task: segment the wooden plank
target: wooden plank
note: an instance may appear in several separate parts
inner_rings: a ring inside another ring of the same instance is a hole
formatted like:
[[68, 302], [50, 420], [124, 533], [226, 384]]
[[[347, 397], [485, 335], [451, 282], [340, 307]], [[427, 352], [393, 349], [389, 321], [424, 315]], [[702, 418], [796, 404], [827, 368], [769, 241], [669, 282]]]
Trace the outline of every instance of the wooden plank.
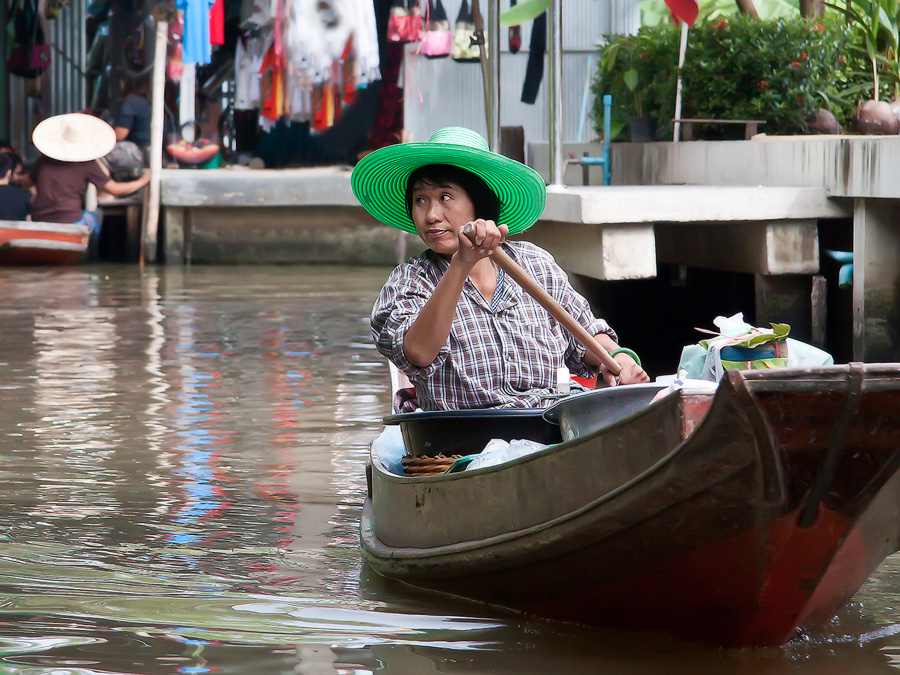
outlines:
[[141, 244], [141, 215], [142, 209], [140, 204], [130, 204], [125, 207], [126, 225], [126, 231], [125, 250], [126, 260], [130, 262], [135, 262], [139, 260]]
[[824, 350], [826, 345], [827, 301], [827, 286], [825, 277], [821, 275], [813, 275], [812, 280], [811, 303], [812, 316], [811, 319], [811, 343], [812, 345]]

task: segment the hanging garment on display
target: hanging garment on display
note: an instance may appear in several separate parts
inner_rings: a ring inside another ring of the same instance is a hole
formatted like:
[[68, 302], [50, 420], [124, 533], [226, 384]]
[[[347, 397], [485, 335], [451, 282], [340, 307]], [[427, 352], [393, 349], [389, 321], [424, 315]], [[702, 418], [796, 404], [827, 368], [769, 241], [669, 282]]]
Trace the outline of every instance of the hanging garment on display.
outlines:
[[277, 0], [242, 0], [240, 15], [240, 22], [239, 26], [241, 31], [251, 31], [267, 27], [274, 21], [277, 10]]
[[380, 66], [380, 55], [374, 3], [366, 0], [355, 0], [357, 7], [354, 15], [357, 23], [357, 27], [354, 33], [354, 72], [356, 80], [355, 84], [357, 88], [365, 88], [371, 83], [381, 79]]
[[446, 12], [441, 0], [428, 0], [428, 8], [426, 25], [419, 51], [423, 55], [430, 58], [440, 58], [449, 56], [452, 44], [452, 34]]
[[213, 45], [224, 45], [224, 0], [215, 0], [210, 10], [210, 26], [209, 30], [210, 36], [210, 43]]
[[258, 109], [261, 105], [260, 82], [260, 74], [264, 57], [272, 40], [271, 32], [244, 36], [237, 40], [235, 55], [235, 101], [234, 105], [236, 110]]
[[261, 66], [260, 76], [261, 117], [273, 122], [284, 114], [284, 92], [283, 69], [280, 61], [275, 54], [274, 42], [266, 53]]
[[546, 50], [547, 30], [547, 13], [545, 12], [539, 16], [535, 18], [533, 23], [526, 72], [521, 99], [522, 103], [534, 104], [536, 100], [544, 70], [544, 55]]
[[451, 57], [455, 60], [461, 62], [475, 62], [480, 61], [480, 47], [473, 43], [475, 32], [475, 25], [472, 11], [469, 9], [468, 0], [462, 0], [462, 4], [458, 13], [452, 34]]
[[215, 0], [176, 0], [176, 7], [184, 12], [184, 32], [182, 40], [183, 49], [182, 56], [183, 63], [207, 64], [211, 62], [211, 50], [209, 30], [209, 11]]

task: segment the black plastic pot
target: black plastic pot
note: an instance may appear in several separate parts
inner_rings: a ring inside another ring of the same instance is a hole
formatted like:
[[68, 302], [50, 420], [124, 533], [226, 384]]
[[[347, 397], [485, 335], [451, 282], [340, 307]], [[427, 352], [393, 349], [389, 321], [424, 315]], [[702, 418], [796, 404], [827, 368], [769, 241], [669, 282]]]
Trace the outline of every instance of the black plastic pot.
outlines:
[[650, 142], [656, 140], [656, 122], [655, 118], [649, 117], [631, 117], [629, 120], [629, 129], [630, 137], [632, 142]]

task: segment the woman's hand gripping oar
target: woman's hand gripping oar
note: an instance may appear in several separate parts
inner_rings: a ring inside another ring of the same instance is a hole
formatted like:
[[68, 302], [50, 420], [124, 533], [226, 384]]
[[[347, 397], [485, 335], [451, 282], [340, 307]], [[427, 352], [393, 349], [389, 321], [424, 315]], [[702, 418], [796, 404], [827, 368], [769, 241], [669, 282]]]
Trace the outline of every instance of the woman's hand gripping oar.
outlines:
[[[498, 247], [490, 257], [500, 267], [550, 314], [555, 319], [576, 338], [576, 340], [614, 375], [617, 383], [622, 367], [590, 333], [570, 315], [568, 311], [562, 306], [523, 269], [502, 250]], [[471, 222], [463, 228], [463, 233], [474, 243], [475, 229]]]

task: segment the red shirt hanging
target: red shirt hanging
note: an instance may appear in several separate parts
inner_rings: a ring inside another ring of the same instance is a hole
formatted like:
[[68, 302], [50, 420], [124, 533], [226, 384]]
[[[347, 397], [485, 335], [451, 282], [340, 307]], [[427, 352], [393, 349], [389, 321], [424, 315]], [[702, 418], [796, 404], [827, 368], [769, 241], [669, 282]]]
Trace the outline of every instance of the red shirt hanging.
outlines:
[[209, 20], [210, 28], [209, 32], [210, 36], [210, 44], [215, 45], [224, 45], [224, 0], [215, 0], [214, 4], [210, 9]]

